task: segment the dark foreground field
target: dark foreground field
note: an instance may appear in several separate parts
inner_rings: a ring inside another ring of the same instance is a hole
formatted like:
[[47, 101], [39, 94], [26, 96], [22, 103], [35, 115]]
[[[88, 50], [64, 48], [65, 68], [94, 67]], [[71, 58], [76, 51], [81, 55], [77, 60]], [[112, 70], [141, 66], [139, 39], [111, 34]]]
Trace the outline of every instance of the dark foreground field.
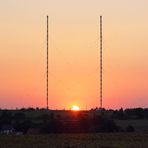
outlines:
[[100, 133], [98, 134], [60, 134], [42, 135], [22, 136], [0, 136], [0, 148], [148, 148], [148, 134], [144, 133]]

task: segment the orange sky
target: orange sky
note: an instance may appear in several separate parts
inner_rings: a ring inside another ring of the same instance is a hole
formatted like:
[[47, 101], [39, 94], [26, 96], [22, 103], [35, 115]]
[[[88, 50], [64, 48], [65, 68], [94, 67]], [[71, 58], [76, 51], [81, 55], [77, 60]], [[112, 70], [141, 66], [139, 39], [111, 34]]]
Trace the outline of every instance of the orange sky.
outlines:
[[49, 108], [56, 109], [69, 109], [74, 104], [78, 105], [82, 109], [89, 109], [93, 107], [99, 106], [99, 16], [103, 14], [103, 52], [104, 58], [103, 79], [103, 105], [105, 108], [136, 107], [147, 107], [148, 101], [148, 94], [147, 90], [148, 78], [148, 29], [148, 0], [89, 0], [30, 0], [29, 2], [24, 0], [1, 0], [0, 3], [0, 81], [0, 108], [17, 108], [33, 106], [44, 107], [46, 103], [45, 96], [45, 81], [46, 33], [46, 15], [49, 14], [49, 44], [50, 42], [49, 55]]

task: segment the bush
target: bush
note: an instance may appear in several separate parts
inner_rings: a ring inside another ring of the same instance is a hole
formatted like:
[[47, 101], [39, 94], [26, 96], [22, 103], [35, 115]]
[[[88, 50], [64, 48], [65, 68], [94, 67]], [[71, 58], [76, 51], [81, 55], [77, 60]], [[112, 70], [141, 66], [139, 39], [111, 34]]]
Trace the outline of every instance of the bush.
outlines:
[[133, 126], [129, 125], [128, 125], [126, 129], [126, 132], [134, 132], [135, 130]]

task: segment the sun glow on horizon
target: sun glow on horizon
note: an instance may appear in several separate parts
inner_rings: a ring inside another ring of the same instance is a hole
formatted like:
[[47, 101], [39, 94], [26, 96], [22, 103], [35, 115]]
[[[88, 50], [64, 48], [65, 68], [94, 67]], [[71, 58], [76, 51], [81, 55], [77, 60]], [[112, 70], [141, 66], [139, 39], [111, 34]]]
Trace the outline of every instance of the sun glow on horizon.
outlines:
[[73, 105], [71, 108], [72, 111], [79, 111], [80, 110], [79, 106]]

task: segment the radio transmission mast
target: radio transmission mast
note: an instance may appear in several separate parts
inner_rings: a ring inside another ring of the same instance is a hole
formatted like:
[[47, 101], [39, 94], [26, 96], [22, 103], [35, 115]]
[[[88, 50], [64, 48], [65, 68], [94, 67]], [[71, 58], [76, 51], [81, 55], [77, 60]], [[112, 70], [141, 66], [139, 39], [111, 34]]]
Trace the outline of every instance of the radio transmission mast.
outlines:
[[102, 88], [103, 82], [103, 77], [102, 79], [103, 75], [103, 58], [102, 60], [103, 56], [102, 45], [103, 47], [102, 42], [102, 16], [100, 16], [100, 107], [102, 110], [102, 106], [103, 92], [102, 93], [103, 86]]
[[47, 51], [46, 55], [47, 53], [46, 57], [47, 55], [46, 60], [46, 67], [47, 65], [46, 70], [46, 99], [47, 103], [46, 101], [47, 105], [46, 103], [47, 107], [47, 111], [48, 109], [48, 15], [47, 17], [47, 39], [46, 37], [47, 41], [47, 49], [46, 53]]

